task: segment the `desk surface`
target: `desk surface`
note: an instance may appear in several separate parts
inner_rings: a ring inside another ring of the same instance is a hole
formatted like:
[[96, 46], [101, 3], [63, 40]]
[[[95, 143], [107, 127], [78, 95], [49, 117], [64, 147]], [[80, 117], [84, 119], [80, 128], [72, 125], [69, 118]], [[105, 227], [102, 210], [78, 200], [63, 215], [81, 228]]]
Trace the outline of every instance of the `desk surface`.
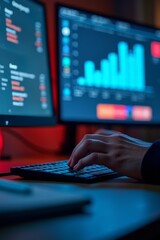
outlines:
[[[85, 210], [84, 213], [79, 213], [46, 219], [40, 219], [36, 221], [32, 221], [2, 228], [0, 228], [0, 232], [1, 240], [8, 240], [17, 239], [15, 240], [36, 239], [41, 240], [45, 239], [49, 240], [58, 239], [58, 240], [65, 239], [81, 239], [85, 240], [96, 239], [151, 239], [158, 234], [160, 237], [160, 232], [159, 228], [160, 224], [160, 186], [156, 186], [140, 183], [135, 180], [126, 177], [122, 177], [103, 182], [92, 184], [77, 184], [49, 182], [32, 182], [32, 183], [40, 184], [42, 187], [57, 188], [64, 192], [66, 191], [81, 192], [87, 194], [90, 198], [92, 202]], [[34, 163], [38, 161], [35, 159], [20, 159], [14, 160], [9, 164], [13, 166], [33, 162]], [[11, 176], [6, 176], [5, 178], [19, 180], [23, 180], [19, 177]], [[48, 158], [47, 161], [51, 161], [54, 159]], [[39, 162], [45, 161], [43, 159], [39, 159]], [[5, 163], [0, 162], [3, 167]]]

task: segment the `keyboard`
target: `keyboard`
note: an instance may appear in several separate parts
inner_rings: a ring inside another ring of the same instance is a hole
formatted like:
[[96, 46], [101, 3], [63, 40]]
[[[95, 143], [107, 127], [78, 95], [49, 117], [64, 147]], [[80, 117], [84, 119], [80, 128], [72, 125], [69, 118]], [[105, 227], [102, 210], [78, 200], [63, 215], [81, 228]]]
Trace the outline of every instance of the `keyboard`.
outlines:
[[120, 175], [118, 173], [106, 167], [106, 166], [94, 164], [94, 165], [84, 167], [84, 168], [78, 171], [73, 170], [73, 169], [68, 166], [68, 160], [61, 160], [63, 161], [52, 162], [40, 164], [26, 165], [27, 166], [12, 167], [11, 169], [11, 173], [15, 175], [18, 175], [25, 178], [34, 179], [47, 180], [56, 181], [60, 181], [64, 182], [69, 181], [69, 182], [90, 183], [96, 182], [109, 179], [112, 178], [118, 177]]

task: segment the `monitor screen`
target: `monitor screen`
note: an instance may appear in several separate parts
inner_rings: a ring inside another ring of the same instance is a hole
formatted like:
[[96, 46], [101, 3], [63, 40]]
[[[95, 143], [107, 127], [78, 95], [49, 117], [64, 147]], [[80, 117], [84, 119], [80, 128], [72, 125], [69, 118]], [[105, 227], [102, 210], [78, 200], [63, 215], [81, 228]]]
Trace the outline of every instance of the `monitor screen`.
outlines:
[[59, 5], [56, 7], [58, 26], [57, 30], [58, 40], [58, 67], [59, 101], [59, 117], [62, 122], [96, 123], [127, 124], [160, 124], [160, 30], [155, 28], [129, 22], [70, 7]]
[[48, 45], [46, 27], [45, 11], [44, 6], [36, 1], [28, 0], [1, 0], [0, 5], [0, 85], [0, 126], [29, 126], [50, 125], [54, 124], [54, 113], [52, 103], [52, 92], [50, 70], [49, 64]]

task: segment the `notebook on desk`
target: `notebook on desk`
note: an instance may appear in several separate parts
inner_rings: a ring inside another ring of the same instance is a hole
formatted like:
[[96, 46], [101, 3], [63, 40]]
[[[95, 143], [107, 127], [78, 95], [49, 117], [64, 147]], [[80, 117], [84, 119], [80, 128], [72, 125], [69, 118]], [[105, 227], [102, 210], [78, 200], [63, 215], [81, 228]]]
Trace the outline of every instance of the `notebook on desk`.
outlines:
[[5, 180], [0, 180], [0, 226], [4, 225], [24, 221], [33, 220], [38, 218], [49, 217], [53, 217], [65, 214], [70, 214], [82, 210], [85, 205], [90, 203], [90, 199], [86, 195], [75, 193], [71, 191], [65, 191], [61, 189], [52, 187], [52, 188], [47, 187], [41, 184], [22, 183]]

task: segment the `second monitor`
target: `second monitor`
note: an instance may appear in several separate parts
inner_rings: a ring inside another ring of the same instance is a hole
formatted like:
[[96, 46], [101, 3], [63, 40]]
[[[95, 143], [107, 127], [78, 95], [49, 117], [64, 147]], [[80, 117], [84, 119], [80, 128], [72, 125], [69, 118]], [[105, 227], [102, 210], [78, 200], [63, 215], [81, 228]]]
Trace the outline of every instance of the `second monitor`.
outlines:
[[52, 88], [52, 84], [50, 70], [50, 66], [48, 46], [47, 28], [46, 21], [45, 9], [44, 5], [36, 1], [21, 0], [15, 1], [10, 1], [2, 0], [0, 3], [0, 37], [1, 41], [0, 48], [0, 126], [19, 126], [17, 127], [26, 126], [47, 126], [54, 125], [56, 121], [53, 107]]

